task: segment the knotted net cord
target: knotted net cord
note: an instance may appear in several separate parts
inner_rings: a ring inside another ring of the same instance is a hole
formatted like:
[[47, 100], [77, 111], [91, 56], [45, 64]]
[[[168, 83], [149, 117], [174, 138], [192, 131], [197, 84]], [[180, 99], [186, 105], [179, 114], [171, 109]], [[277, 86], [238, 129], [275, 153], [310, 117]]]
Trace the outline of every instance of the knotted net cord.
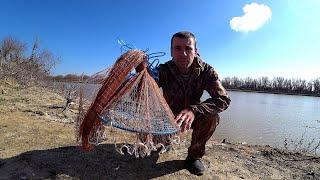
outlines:
[[[116, 149], [121, 153], [127, 152], [138, 157], [143, 157], [150, 154], [151, 151], [161, 148], [161, 152], [165, 151], [166, 146], [178, 141], [176, 134], [179, 134], [179, 129], [174, 122], [174, 116], [162, 95], [162, 94], [156, 83], [149, 73], [148, 68], [140, 65], [147, 62], [147, 56], [143, 51], [137, 50], [129, 50], [118, 58], [116, 62], [110, 70], [96, 96], [94, 101], [85, 113], [81, 103], [79, 103], [79, 114], [77, 124], [79, 129], [78, 139], [82, 144], [83, 150], [92, 150], [92, 144], [99, 142], [99, 138], [106, 138], [104, 123], [126, 131], [133, 132], [132, 138], [125, 142], [116, 145]], [[132, 76], [128, 77], [129, 73], [134, 69], [139, 70]]]

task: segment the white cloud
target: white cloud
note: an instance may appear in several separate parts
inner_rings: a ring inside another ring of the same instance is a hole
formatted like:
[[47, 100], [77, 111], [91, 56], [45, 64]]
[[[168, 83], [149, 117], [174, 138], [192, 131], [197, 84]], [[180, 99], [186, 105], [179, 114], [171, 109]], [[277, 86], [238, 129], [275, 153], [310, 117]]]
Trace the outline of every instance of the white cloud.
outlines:
[[267, 6], [262, 4], [252, 3], [250, 4], [246, 4], [243, 8], [244, 15], [240, 17], [233, 17], [230, 21], [230, 27], [234, 30], [238, 32], [244, 32], [255, 31], [259, 29], [270, 19], [271, 19], [272, 13], [271, 9]]

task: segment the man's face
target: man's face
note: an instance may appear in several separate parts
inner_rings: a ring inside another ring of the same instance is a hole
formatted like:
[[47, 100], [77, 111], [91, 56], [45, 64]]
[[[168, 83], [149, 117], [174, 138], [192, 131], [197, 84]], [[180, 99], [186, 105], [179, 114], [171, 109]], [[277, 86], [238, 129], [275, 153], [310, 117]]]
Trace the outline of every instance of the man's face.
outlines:
[[197, 49], [195, 47], [195, 42], [193, 38], [182, 38], [174, 37], [172, 43], [171, 51], [171, 55], [174, 61], [174, 62], [180, 71], [182, 73], [186, 73], [188, 72], [190, 67], [192, 64], [195, 57], [197, 53]]

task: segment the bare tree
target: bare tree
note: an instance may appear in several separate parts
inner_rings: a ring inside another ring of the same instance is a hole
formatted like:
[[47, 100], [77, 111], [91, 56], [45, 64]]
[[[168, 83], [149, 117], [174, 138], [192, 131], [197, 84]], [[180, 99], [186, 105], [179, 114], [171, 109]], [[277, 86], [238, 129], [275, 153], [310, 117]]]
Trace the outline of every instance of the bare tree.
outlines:
[[11, 37], [7, 37], [2, 40], [0, 44], [0, 78], [9, 77], [13, 78], [17, 80], [19, 84], [23, 85], [27, 85], [36, 83], [42, 80], [49, 75], [51, 71], [54, 67], [61, 59], [53, 55], [50, 51], [46, 50], [40, 49], [40, 44], [38, 39], [35, 40], [32, 47], [31, 55], [28, 56], [26, 55], [27, 47], [26, 43], [24, 43]]
[[311, 81], [307, 81], [302, 79], [286, 79], [282, 77], [276, 77], [271, 80], [268, 79], [268, 77], [263, 77], [256, 79], [255, 79], [248, 77], [244, 79], [241, 79], [237, 77], [227, 77], [223, 79], [222, 78], [222, 82], [225, 87], [225, 88], [232, 89], [250, 90], [255, 91], [261, 91], [281, 93], [307, 94], [308, 95], [320, 96], [320, 78]]
[[283, 89], [284, 85], [284, 80], [286, 80], [282, 77], [275, 77], [273, 80], [273, 88], [276, 90], [281, 91]]
[[26, 44], [22, 42], [11, 37], [7, 37], [2, 40], [0, 44], [0, 78], [2, 78], [6, 76], [15, 76], [17, 72], [17, 70], [25, 57], [24, 58], [24, 54], [26, 49]]
[[259, 90], [264, 90], [262, 91], [270, 90], [271, 88], [271, 83], [268, 78], [269, 77], [262, 77], [257, 80], [257, 85]]
[[293, 90], [294, 92], [303, 93], [305, 90], [307, 86], [306, 84], [306, 80], [299, 79], [295, 79], [294, 81], [293, 79]]
[[313, 85], [314, 89], [313, 87], [313, 92], [318, 95], [320, 95], [320, 78], [318, 78], [313, 81]]

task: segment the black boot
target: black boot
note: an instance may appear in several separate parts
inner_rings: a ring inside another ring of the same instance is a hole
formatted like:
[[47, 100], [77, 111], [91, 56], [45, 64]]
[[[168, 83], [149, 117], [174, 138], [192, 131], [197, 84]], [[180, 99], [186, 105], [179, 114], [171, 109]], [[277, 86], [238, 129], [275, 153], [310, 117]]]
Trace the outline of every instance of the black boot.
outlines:
[[203, 174], [205, 170], [205, 168], [203, 164], [202, 163], [200, 158], [193, 158], [189, 156], [188, 155], [185, 161], [186, 168], [189, 172], [198, 176], [204, 175]]

